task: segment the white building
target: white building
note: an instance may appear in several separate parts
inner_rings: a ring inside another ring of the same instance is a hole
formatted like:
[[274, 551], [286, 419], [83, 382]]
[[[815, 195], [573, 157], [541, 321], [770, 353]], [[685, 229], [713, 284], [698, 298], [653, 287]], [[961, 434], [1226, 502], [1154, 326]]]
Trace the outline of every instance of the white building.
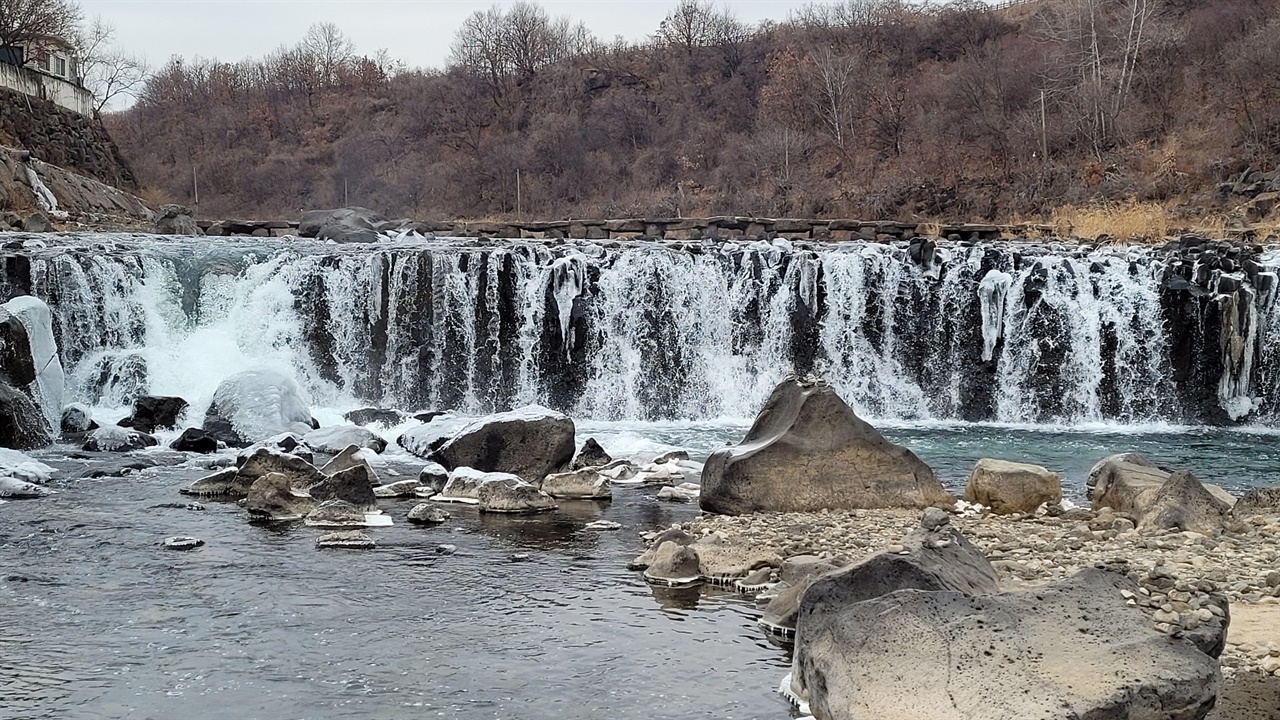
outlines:
[[43, 42], [0, 46], [0, 86], [36, 98], [49, 101], [76, 112], [86, 115], [92, 115], [95, 107], [94, 99], [91, 93], [83, 87], [79, 60], [70, 44], [57, 38], [49, 38]]

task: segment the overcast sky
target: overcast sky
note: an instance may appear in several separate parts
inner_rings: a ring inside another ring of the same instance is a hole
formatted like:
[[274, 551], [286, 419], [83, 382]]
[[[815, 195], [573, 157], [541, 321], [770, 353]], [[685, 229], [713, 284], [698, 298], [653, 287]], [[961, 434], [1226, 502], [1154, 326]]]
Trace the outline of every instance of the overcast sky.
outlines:
[[[215, 58], [226, 61], [261, 56], [283, 44], [294, 45], [314, 22], [334, 22], [353, 40], [360, 54], [372, 55], [382, 48], [411, 67], [442, 67], [455, 31], [469, 14], [492, 7], [493, 2], [433, 0], [79, 0], [87, 18], [99, 15], [116, 27], [118, 40], [133, 52], [143, 54], [154, 68], [163, 64], [172, 56]], [[539, 3], [554, 17], [565, 16], [582, 21], [600, 38], [607, 41], [619, 35], [634, 41], [651, 34], [678, 0], [634, 0], [630, 1], [562, 0]], [[801, 0], [730, 0], [724, 3], [742, 20], [753, 25], [764, 19], [784, 20], [790, 10], [807, 3]]]

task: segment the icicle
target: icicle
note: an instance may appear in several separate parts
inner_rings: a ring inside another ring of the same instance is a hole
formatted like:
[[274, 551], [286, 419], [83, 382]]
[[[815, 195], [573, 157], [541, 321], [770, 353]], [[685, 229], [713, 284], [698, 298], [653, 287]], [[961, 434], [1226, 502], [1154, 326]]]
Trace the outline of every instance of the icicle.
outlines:
[[1006, 299], [1013, 281], [1012, 275], [998, 270], [990, 270], [979, 284], [979, 295], [981, 306], [983, 346], [982, 359], [986, 363], [993, 359], [995, 346], [1002, 336], [1003, 332]]

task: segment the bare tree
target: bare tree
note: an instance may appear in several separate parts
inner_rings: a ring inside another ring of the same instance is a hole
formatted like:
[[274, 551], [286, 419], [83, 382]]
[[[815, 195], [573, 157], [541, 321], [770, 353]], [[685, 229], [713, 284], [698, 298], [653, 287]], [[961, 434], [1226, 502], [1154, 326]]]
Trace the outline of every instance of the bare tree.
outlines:
[[851, 128], [854, 99], [857, 89], [856, 72], [859, 65], [854, 58], [837, 54], [829, 48], [823, 47], [810, 52], [809, 78], [814, 90], [809, 97], [810, 104], [838, 146], [843, 149]]
[[83, 85], [95, 96], [94, 115], [98, 116], [112, 101], [122, 97], [136, 98], [147, 80], [150, 70], [145, 58], [124, 52], [115, 42], [115, 27], [97, 16], [77, 34], [75, 45], [80, 58], [80, 71]]
[[328, 22], [312, 24], [299, 44], [299, 49], [314, 65], [316, 75], [321, 85], [332, 86], [337, 84], [340, 72], [353, 59], [355, 52], [355, 45], [341, 30], [336, 24]]
[[[34, 44], [54, 39], [70, 44], [74, 41], [81, 18], [81, 8], [72, 0], [0, 0], [0, 47]], [[23, 62], [29, 61], [30, 57], [24, 57]]]

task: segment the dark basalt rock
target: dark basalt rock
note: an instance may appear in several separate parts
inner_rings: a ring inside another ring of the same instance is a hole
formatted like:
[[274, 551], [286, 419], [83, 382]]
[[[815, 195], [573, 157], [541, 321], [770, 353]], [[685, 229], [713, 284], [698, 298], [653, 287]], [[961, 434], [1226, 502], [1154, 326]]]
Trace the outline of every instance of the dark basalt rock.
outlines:
[[145, 433], [153, 433], [157, 429], [177, 429], [182, 415], [188, 407], [187, 401], [180, 397], [154, 396], [148, 395], [136, 398], [131, 416], [120, 420], [117, 424], [123, 427], [130, 427]]
[[186, 428], [180, 436], [170, 443], [169, 448], [176, 450], [206, 454], [216, 452], [218, 448], [218, 441], [203, 430], [198, 428]]

